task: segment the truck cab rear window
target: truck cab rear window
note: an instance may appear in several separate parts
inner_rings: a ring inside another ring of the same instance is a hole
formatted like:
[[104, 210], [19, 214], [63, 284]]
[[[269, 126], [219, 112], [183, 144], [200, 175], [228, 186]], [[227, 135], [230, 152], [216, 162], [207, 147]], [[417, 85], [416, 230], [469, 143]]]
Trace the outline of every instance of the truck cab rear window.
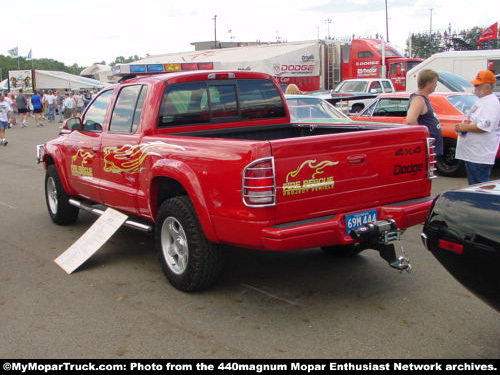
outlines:
[[244, 119], [259, 119], [279, 117], [285, 116], [284, 105], [278, 90], [269, 80], [234, 80], [211, 82], [204, 81], [174, 84], [168, 86], [164, 94], [160, 108], [159, 127], [164, 127], [181, 125], [210, 123]]

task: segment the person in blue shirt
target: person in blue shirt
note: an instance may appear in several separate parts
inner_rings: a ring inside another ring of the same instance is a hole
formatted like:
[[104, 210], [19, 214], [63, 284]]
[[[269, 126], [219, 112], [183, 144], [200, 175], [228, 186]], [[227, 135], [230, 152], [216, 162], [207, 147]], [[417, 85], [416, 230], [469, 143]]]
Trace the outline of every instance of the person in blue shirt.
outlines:
[[36, 127], [43, 126], [43, 125], [41, 121], [43, 109], [43, 106], [41, 102], [41, 98], [37, 91], [35, 91], [33, 96], [31, 97], [31, 101], [33, 108], [33, 114], [34, 112]]

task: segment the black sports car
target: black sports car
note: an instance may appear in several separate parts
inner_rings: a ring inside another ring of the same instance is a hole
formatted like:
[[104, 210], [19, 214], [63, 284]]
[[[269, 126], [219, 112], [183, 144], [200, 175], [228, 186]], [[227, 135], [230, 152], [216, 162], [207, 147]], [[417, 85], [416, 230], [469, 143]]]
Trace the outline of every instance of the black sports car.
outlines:
[[500, 312], [500, 180], [474, 185], [458, 190], [448, 191], [441, 194], [436, 198], [423, 229], [422, 239], [427, 249], [431, 251], [438, 261], [460, 282], [472, 292]]

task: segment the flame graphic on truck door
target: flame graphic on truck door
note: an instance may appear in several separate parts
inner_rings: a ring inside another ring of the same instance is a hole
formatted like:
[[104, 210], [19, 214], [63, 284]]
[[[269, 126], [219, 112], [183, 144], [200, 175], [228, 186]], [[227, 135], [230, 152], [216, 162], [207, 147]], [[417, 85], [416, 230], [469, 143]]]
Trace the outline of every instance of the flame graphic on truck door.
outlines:
[[173, 148], [183, 150], [185, 149], [181, 146], [173, 145], [162, 142], [153, 142], [131, 146], [133, 145], [124, 145], [120, 147], [106, 147], [103, 149], [104, 155], [104, 172], [120, 173], [123, 172], [132, 174], [139, 173], [142, 169], [145, 161], [148, 156], [156, 156], [161, 157], [162, 155], [154, 151], [154, 149], [163, 148]]
[[93, 173], [92, 168], [86, 167], [87, 159], [95, 157], [93, 154], [83, 149], [78, 149], [76, 153], [71, 157], [71, 173], [73, 176], [84, 177], [93, 177]]
[[[337, 165], [338, 161], [334, 162], [326, 160], [318, 163], [314, 160], [306, 160], [295, 170], [287, 174], [286, 179], [283, 185], [282, 190], [284, 196], [302, 194], [308, 193], [310, 191], [318, 191], [330, 189], [333, 189], [334, 185], [334, 177], [332, 176], [318, 177], [325, 173], [325, 168]], [[309, 169], [310, 176], [308, 173], [307, 175], [308, 179], [294, 180], [300, 173]]]

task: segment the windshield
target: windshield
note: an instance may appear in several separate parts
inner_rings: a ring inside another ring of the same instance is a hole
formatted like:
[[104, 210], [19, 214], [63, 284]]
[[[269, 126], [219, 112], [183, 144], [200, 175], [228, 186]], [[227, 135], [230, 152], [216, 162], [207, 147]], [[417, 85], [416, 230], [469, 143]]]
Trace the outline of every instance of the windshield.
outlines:
[[367, 88], [368, 82], [364, 81], [345, 81], [344, 83], [339, 85], [335, 91], [344, 92], [366, 92]]
[[[388, 57], [403, 57], [401, 53], [400, 53], [392, 47], [385, 45], [385, 56]], [[382, 55], [382, 49], [380, 44], [377, 48], [379, 54]]]
[[447, 98], [450, 103], [457, 109], [462, 113], [466, 115], [469, 113], [471, 108], [474, 104], [477, 101], [478, 97], [474, 95], [454, 95], [452, 96], [448, 96]]
[[412, 69], [413, 68], [421, 62], [419, 61], [410, 61], [406, 64], [408, 64], [408, 70]]
[[287, 104], [288, 105], [292, 122], [302, 122], [314, 119], [347, 119], [349, 118], [330, 104], [323, 100], [318, 98], [297, 98], [286, 98]]
[[451, 91], [456, 92], [462, 92], [471, 91], [473, 85], [468, 81], [462, 77], [452, 73], [446, 72], [438, 72], [439, 77], [438, 81]]

